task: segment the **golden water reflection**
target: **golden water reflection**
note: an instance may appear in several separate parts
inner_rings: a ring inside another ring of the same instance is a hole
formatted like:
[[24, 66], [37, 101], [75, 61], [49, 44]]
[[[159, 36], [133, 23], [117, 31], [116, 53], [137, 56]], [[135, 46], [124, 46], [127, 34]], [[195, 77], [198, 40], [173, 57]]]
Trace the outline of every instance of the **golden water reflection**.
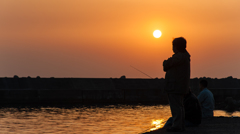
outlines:
[[151, 126], [153, 127], [149, 130], [151, 131], [161, 128], [164, 126], [164, 122], [163, 119], [159, 119], [161, 120], [153, 120]]
[[214, 116], [218, 116], [231, 117], [240, 117], [240, 112], [238, 111], [236, 111], [232, 113], [221, 110], [214, 110]]
[[[14, 108], [0, 108], [0, 124], [1, 128], [0, 133], [62, 133], [66, 133], [70, 134], [77, 133], [91, 134], [95, 133], [102, 134], [133, 134], [140, 133], [147, 130], [152, 130], [163, 127], [166, 120], [171, 116], [171, 112], [169, 106], [158, 105], [156, 106], [145, 106], [137, 105], [139, 106], [123, 105], [111, 105], [103, 107], [89, 107], [69, 108], [71, 109], [49, 107], [35, 108], [24, 108], [20, 109]], [[214, 113], [215, 116], [240, 116], [240, 112], [235, 112], [230, 115], [230, 114], [220, 110], [215, 110]]]

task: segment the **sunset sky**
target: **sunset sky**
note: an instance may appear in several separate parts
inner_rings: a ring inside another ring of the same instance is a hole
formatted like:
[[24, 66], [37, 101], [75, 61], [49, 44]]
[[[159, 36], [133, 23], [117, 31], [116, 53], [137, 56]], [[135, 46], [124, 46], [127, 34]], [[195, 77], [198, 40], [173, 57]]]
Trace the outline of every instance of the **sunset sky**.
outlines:
[[[240, 1], [236, 0], [220, 0], [216, 1], [204, 0], [186, 0], [182, 1], [176, 0], [0, 0], [0, 77], [11, 77], [17, 74], [20, 78], [29, 76], [34, 77], [38, 76], [43, 77], [71, 77], [118, 78], [124, 75], [128, 78], [146, 78], [148, 77], [132, 68], [132, 66], [140, 70], [154, 78], [162, 78], [165, 74], [163, 71], [162, 62], [173, 54], [171, 41], [176, 37], [182, 36], [187, 39], [187, 49], [191, 55], [191, 77], [214, 77], [221, 78], [229, 76], [240, 78], [240, 7], [239, 9]], [[152, 34], [155, 29], [161, 30], [162, 34], [161, 38], [154, 38]]]

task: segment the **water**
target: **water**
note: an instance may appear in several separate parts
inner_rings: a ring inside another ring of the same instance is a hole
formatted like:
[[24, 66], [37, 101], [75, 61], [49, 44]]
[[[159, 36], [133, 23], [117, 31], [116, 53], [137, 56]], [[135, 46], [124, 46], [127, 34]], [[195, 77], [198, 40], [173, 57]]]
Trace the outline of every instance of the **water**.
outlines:
[[[160, 105], [154, 106], [145, 106], [137, 105], [139, 106], [119, 105], [109, 105], [111, 106], [99, 107], [83, 107], [67, 109], [63, 108], [46, 107], [40, 108], [23, 108], [19, 109], [15, 108], [0, 108], [0, 124], [1, 128], [0, 133], [7, 133], [11, 134], [19, 133], [23, 134], [48, 133], [55, 133], [59, 134], [63, 133], [74, 134], [91, 134], [95, 133], [100, 134], [137, 134], [154, 127], [152, 124], [154, 120], [158, 121], [162, 120], [163, 122], [167, 120], [171, 115], [169, 106], [164, 106]], [[215, 116], [240, 116], [240, 112], [236, 112], [231, 115], [223, 111], [219, 110], [215, 110], [214, 113]], [[159, 122], [163, 125], [165, 123]]]

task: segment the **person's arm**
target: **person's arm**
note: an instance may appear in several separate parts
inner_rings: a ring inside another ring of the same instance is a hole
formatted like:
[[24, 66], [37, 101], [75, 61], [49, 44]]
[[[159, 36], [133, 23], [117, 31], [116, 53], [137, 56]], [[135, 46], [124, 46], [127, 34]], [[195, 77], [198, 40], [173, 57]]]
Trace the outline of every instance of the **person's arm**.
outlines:
[[178, 65], [182, 63], [183, 59], [182, 55], [180, 54], [175, 54], [167, 60], [164, 60], [163, 64], [163, 68], [165, 72], [171, 68]]
[[167, 60], [164, 60], [163, 65], [163, 69], [166, 73], [167, 69], [166, 67], [167, 65]]
[[197, 96], [199, 97], [197, 97], [200, 103], [200, 104], [205, 100], [206, 96], [204, 92], [203, 91]]

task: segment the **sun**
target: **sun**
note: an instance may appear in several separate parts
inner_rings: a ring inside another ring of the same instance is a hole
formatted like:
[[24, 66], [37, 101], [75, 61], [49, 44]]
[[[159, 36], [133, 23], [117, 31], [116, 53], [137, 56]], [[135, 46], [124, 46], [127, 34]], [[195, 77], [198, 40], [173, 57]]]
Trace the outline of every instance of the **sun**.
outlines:
[[156, 38], [162, 37], [161, 36], [162, 34], [160, 30], [156, 30], [153, 32], [153, 36]]

